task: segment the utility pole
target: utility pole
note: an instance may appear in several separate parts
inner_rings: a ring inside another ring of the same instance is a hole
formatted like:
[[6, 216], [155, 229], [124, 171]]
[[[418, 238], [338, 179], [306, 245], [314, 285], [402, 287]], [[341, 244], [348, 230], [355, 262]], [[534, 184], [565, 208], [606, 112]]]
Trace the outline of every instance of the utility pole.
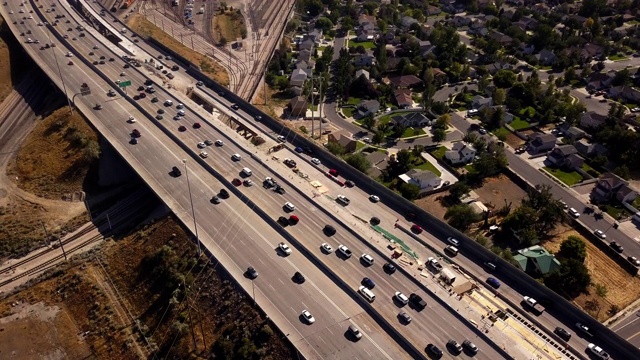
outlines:
[[314, 133], [315, 129], [314, 114], [314, 81], [313, 72], [310, 81], [311, 79], [311, 116], [311, 125], [312, 123], [311, 139], [313, 140]]
[[190, 202], [191, 204], [192, 215], [194, 223], [194, 232], [195, 234], [198, 251], [198, 257], [202, 256], [201, 255], [201, 251], [200, 242], [198, 234], [197, 224], [196, 219], [194, 206], [193, 202], [192, 193], [190, 187], [190, 183], [188, 174], [187, 161], [188, 160], [184, 159], [182, 161], [184, 165], [188, 188]]
[[46, 238], [45, 239], [45, 246], [48, 246], [50, 237], [43, 221], [41, 219], [40, 221], [42, 226], [45, 233]]
[[322, 93], [322, 85], [324, 77], [321, 75], [319, 87], [319, 99], [318, 103], [319, 119], [319, 137], [321, 144], [322, 142], [321, 138], [322, 136], [322, 106], [323, 102]]
[[197, 352], [197, 344], [194, 331], [193, 330], [193, 322], [191, 314], [191, 306], [190, 306], [188, 293], [186, 285], [183, 282], [183, 286], [185, 290], [185, 297], [187, 304], [189, 318], [190, 328], [194, 344], [194, 348]]

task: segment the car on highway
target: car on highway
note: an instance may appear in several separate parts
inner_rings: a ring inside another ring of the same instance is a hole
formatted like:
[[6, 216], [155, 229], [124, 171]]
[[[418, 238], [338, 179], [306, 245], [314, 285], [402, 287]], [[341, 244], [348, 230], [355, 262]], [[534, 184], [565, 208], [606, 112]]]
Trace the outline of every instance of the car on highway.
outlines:
[[619, 253], [622, 253], [624, 250], [623, 246], [616, 242], [617, 241], [613, 241], [608, 245], [612, 248]]
[[631, 112], [634, 113], [640, 112], [640, 107], [635, 107], [631, 109]]
[[241, 170], [241, 174], [246, 177], [252, 176], [252, 170], [250, 168], [246, 167], [245, 167]]
[[328, 236], [332, 236], [335, 235], [336, 231], [335, 227], [332, 226], [327, 224], [328, 225], [325, 225], [323, 229], [323, 233]]
[[220, 147], [224, 145], [223, 141], [221, 140], [216, 140], [215, 143], [216, 146]]
[[208, 157], [208, 153], [204, 151], [201, 151], [199, 154], [202, 159], [203, 157], [203, 159]]
[[447, 242], [451, 245], [458, 247], [460, 243], [459, 240], [456, 239], [452, 237], [448, 237], [447, 240]]
[[305, 309], [306, 310], [303, 310], [301, 314], [305, 321], [309, 324], [313, 324], [315, 321], [315, 319], [309, 311]]
[[247, 274], [249, 278], [254, 279], [258, 277], [258, 272], [251, 266], [247, 268]]
[[305, 282], [306, 280], [304, 276], [301, 272], [297, 271], [294, 273], [293, 280], [293, 281], [299, 284], [301, 284]]
[[184, 108], [184, 104], [180, 103], [176, 106], [176, 110], [177, 109], [179, 110]]
[[243, 181], [243, 185], [248, 187], [253, 186], [253, 181], [251, 179], [247, 179]]
[[260, 121], [262, 120], [262, 116], [258, 115], [257, 114], [254, 118], [256, 119], [254, 120]]
[[235, 178], [231, 181], [234, 186], [239, 186], [243, 183], [242, 182], [240, 179], [236, 178]]
[[184, 126], [179, 126], [178, 130], [181, 132], [182, 132], [186, 131], [186, 127]]
[[312, 158], [310, 161], [314, 164], [316, 165], [320, 165], [321, 164], [320, 160], [316, 158]]
[[195, 128], [196, 129], [201, 128], [201, 124], [198, 122], [197, 122], [192, 125], [194, 129]]
[[276, 182], [270, 177], [266, 177], [263, 182], [263, 187], [268, 188], [270, 188], [276, 186]]
[[236, 161], [240, 161], [241, 159], [241, 155], [238, 154], [236, 153], [232, 155], [231, 158], [232, 160]]
[[162, 120], [163, 119], [163, 115], [159, 114], [154, 117], [158, 120]]
[[219, 192], [219, 196], [226, 199], [227, 198], [231, 197], [230, 196], [229, 192], [225, 189], [221, 189]]
[[500, 288], [500, 283], [496, 278], [490, 277], [488, 279], [487, 277], [486, 283], [490, 285], [492, 287], [496, 289]]
[[369, 198], [370, 201], [376, 203], [380, 201], [380, 198], [376, 195], [370, 195]]
[[74, 65], [73, 61], [69, 61], [68, 64], [69, 65]]
[[423, 229], [418, 225], [417, 224], [413, 224], [411, 227], [411, 231], [416, 234], [418, 234], [422, 233]]
[[73, 57], [74, 56], [71, 52], [67, 52], [66, 57]]
[[182, 175], [181, 171], [178, 167], [174, 166], [172, 168], [172, 174], [176, 177], [178, 177]]
[[362, 285], [369, 289], [371, 289], [375, 288], [375, 284], [373, 280], [367, 277], [365, 277], [361, 282]]
[[204, 141], [207, 146], [210, 146], [214, 144], [214, 142], [212, 140], [208, 139]]
[[205, 84], [201, 81], [199, 81], [196, 83], [196, 87], [197, 85], [199, 87], [204, 85]]
[[610, 355], [601, 348], [602, 347], [595, 345], [597, 344], [589, 343], [588, 346], [589, 350], [596, 356], [600, 359], [605, 360], [609, 359]]
[[114, 92], [112, 89], [110, 89], [107, 94], [109, 97], [113, 97], [116, 96], [115, 90]]
[[151, 100], [152, 103], [158, 102], [160, 100], [156, 97], [153, 97]]
[[409, 298], [401, 292], [395, 292], [394, 296], [397, 301], [404, 305], [408, 304], [409, 300]]
[[299, 147], [296, 147], [294, 150], [295, 152], [300, 153], [304, 152], [303, 148]]
[[102, 105], [98, 103], [94, 106], [95, 111], [96, 110], [100, 110], [102, 109]]
[[277, 141], [281, 142], [285, 142], [286, 141], [286, 137], [281, 135], [277, 136]]
[[349, 258], [353, 255], [352, 254], [351, 250], [347, 247], [343, 245], [339, 245], [338, 247], [338, 251], [344, 256], [347, 258]]
[[141, 137], [141, 134], [139, 130], [137, 129], [133, 129], [132, 133], [131, 131], [131, 136], [136, 138]]
[[408, 325], [412, 320], [411, 316], [405, 312], [400, 312], [398, 315], [398, 317], [401, 323]]
[[359, 329], [355, 326], [354, 325], [350, 325], [348, 328], [348, 332], [354, 337], [356, 341], [360, 340], [363, 336]]
[[239, 105], [238, 105], [234, 103], [233, 105], [232, 103], [230, 107], [234, 110], [238, 110], [239, 109]]
[[395, 273], [396, 269], [395, 265], [394, 265], [390, 263], [386, 263], [383, 265], [383, 269], [386, 273], [391, 274]]
[[294, 211], [295, 209], [295, 204], [294, 206], [291, 202], [287, 202], [284, 204], [284, 208], [289, 211]]
[[478, 350], [477, 346], [474, 343], [469, 340], [465, 339], [462, 344], [462, 347], [469, 353], [473, 355], [477, 354]]
[[288, 158], [285, 158], [283, 161], [284, 164], [289, 167], [292, 168], [296, 167], [297, 163], [293, 160]]
[[365, 253], [361, 255], [361, 260], [368, 266], [369, 266], [373, 265], [374, 261], [373, 257]]
[[461, 345], [455, 340], [454, 339], [450, 339], [447, 343], [447, 347], [453, 354], [458, 355], [463, 351], [463, 349]]
[[285, 194], [286, 192], [286, 191], [281, 185], [277, 184], [276, 183], [274, 190], [276, 193], [281, 194]]
[[571, 214], [574, 218], [578, 218], [580, 215], [580, 213], [574, 208], [569, 208], [568, 210], [569, 214]]
[[322, 243], [321, 246], [322, 251], [324, 251], [326, 253], [331, 253], [333, 252], [333, 248], [327, 243]]
[[598, 229], [596, 229], [595, 231], [594, 229], [594, 233], [598, 238], [602, 239], [606, 239], [606, 235], [602, 230]]
[[186, 114], [184, 110], [179, 110], [177, 113], [177, 115], [184, 117]]
[[211, 202], [215, 204], [219, 204], [221, 201], [219, 197], [217, 196], [213, 196], [211, 200]]
[[284, 242], [280, 242], [278, 245], [279, 250], [286, 255], [290, 255], [292, 252], [291, 248], [285, 243]]
[[130, 143], [136, 145], [134, 144], [138, 144], [138, 139], [136, 137], [132, 137], [130, 141]]
[[166, 100], [164, 103], [165, 106], [172, 106], [173, 104], [174, 103], [170, 100]]
[[206, 144], [203, 142], [199, 142], [197, 145], [198, 148], [202, 148], [201, 149], [206, 147]]
[[442, 350], [440, 349], [435, 345], [431, 343], [427, 345], [425, 351], [432, 357], [436, 359], [438, 359], [442, 358], [443, 354]]
[[556, 327], [554, 331], [554, 333], [558, 335], [559, 337], [565, 341], [569, 341], [572, 335], [565, 329], [560, 327]]
[[336, 199], [336, 201], [346, 206], [350, 204], [350, 199], [343, 195], [338, 195]]
[[631, 264], [637, 267], [640, 267], [640, 260], [633, 256], [628, 256], [627, 259]]

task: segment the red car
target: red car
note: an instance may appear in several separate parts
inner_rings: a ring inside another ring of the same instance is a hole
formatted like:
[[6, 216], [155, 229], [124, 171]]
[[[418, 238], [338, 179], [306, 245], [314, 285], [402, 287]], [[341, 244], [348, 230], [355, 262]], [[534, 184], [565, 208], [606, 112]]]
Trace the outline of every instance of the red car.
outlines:
[[292, 225], [294, 225], [298, 223], [299, 222], [299, 218], [295, 215], [291, 215], [289, 219], [289, 223]]
[[417, 234], [418, 234], [422, 233], [423, 229], [418, 225], [417, 224], [413, 224], [411, 228], [411, 231]]
[[197, 122], [193, 124], [193, 128], [197, 128], [196, 129], [201, 127], [201, 124]]
[[335, 169], [330, 169], [329, 172], [329, 174], [335, 177], [339, 176], [338, 175], [338, 171]]
[[139, 98], [145, 98], [146, 96], [147, 95], [143, 92], [140, 92], [139, 94]]
[[241, 179], [235, 178], [232, 180], [232, 184], [236, 186], [240, 186], [242, 183]]
[[181, 126], [177, 129], [182, 132], [185, 131], [186, 131], [186, 127], [185, 126]]

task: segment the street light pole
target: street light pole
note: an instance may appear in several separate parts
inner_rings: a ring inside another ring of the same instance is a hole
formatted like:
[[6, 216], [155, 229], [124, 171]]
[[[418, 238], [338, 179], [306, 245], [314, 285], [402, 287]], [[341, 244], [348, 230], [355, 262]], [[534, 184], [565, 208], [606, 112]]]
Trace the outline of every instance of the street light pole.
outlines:
[[47, 34], [49, 45], [51, 48], [53, 52], [56, 65], [58, 72], [59, 77], [60, 77], [63, 89], [64, 95], [67, 100], [69, 108], [71, 113], [73, 113], [73, 108], [71, 104], [71, 100], [69, 98], [66, 91], [66, 87], [65, 83], [64, 78], [61, 73], [61, 71], [55, 50], [55, 48], [51, 40], [49, 26], [51, 25], [47, 22], [44, 22], [45, 26], [47, 29]]
[[190, 187], [190, 183], [188, 174], [187, 161], [188, 160], [184, 159], [182, 161], [184, 165], [188, 188], [190, 202], [191, 206], [192, 214], [194, 225], [194, 229], [198, 251], [198, 256], [202, 255], [201, 254], [201, 250], [198, 232], [196, 219], [194, 206], [192, 197], [192, 193]]

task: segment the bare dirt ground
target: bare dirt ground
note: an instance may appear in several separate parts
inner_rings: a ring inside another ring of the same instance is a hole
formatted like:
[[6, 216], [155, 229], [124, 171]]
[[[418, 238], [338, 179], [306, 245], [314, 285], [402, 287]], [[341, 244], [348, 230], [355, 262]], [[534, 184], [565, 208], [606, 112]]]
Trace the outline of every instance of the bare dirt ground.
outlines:
[[[589, 287], [589, 294], [580, 295], [573, 302], [601, 322], [611, 317], [608, 311], [612, 305], [617, 305], [622, 310], [640, 297], [640, 279], [631, 275], [614, 262], [610, 257], [605, 254], [589, 241], [585, 240], [587, 247], [587, 255], [585, 263], [592, 277], [592, 286]], [[571, 235], [581, 237], [576, 231], [564, 225], [560, 225], [556, 230], [554, 236], [551, 240], [545, 241], [542, 245], [548, 250], [555, 253], [559, 251], [561, 242]], [[595, 284], [604, 285], [607, 289], [607, 296], [603, 299], [598, 297], [595, 290]], [[599, 308], [592, 305], [597, 303]]]
[[479, 195], [479, 200], [485, 204], [489, 209], [493, 208], [497, 209], [503, 207], [507, 203], [512, 203], [512, 209], [516, 207], [521, 203], [521, 199], [526, 196], [526, 191], [522, 189], [514, 183], [505, 175], [500, 175], [496, 177], [485, 179], [483, 186], [473, 190]]
[[265, 87], [262, 83], [258, 88], [258, 89], [252, 103], [255, 106], [272, 117], [277, 119], [282, 118], [283, 113], [286, 106], [289, 100], [273, 96], [278, 92], [267, 85], [266, 90], [267, 101], [265, 106]]
[[224, 86], [229, 86], [229, 77], [225, 69], [213, 60], [200, 53], [194, 51], [177, 41], [139, 14], [134, 14], [128, 18], [127, 25], [141, 36], [146, 37], [152, 37], [178, 53], [194, 64], [199, 65], [202, 71], [213, 80]]
[[[204, 260], [197, 265], [195, 258], [196, 249], [182, 228], [168, 217], [116, 241], [108, 242], [92, 253], [76, 259], [50, 272], [48, 278], [3, 300], [0, 304], [0, 358], [7, 358], [9, 354], [18, 354], [23, 358], [72, 359], [84, 358], [107, 359], [135, 359], [152, 357], [154, 350], [159, 358], [230, 358], [241, 353], [249, 354], [247, 358], [274, 359], [290, 359], [296, 357], [284, 337], [274, 330], [266, 318], [252, 306], [250, 299], [236, 289], [223, 272], [216, 269]], [[191, 328], [197, 340], [197, 350], [194, 351]], [[186, 300], [183, 281], [189, 289]], [[203, 346], [203, 335], [207, 347]]]
[[443, 192], [441, 193], [433, 194], [420, 199], [415, 200], [416, 205], [428, 212], [439, 219], [443, 219], [447, 209], [443, 204], [443, 200], [442, 199], [448, 195], [448, 192]]
[[525, 141], [521, 139], [517, 136], [510, 132], [507, 135], [506, 140], [505, 142], [513, 148], [516, 148], [521, 146], [524, 145]]
[[226, 42], [234, 42], [242, 37], [243, 29], [246, 38], [247, 28], [242, 15], [239, 10], [228, 10], [223, 13], [218, 12], [214, 17], [212, 21], [212, 27], [214, 30], [212, 35], [218, 44], [224, 38]]

